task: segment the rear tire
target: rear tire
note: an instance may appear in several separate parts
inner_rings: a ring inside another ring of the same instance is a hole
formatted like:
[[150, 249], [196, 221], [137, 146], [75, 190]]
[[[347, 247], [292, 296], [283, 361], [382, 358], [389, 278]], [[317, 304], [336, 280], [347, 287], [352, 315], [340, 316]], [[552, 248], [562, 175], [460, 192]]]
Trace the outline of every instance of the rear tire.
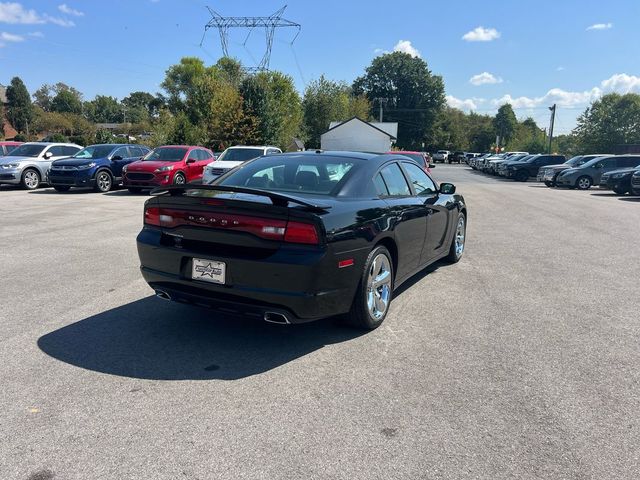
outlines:
[[361, 274], [360, 281], [350, 311], [346, 320], [351, 326], [361, 329], [372, 330], [380, 326], [386, 317], [393, 295], [393, 281], [394, 275], [392, 258], [388, 250], [382, 246], [378, 246], [372, 250], [368, 256]]
[[95, 179], [95, 184], [94, 189], [96, 192], [103, 193], [109, 192], [113, 186], [113, 178], [109, 172], [105, 170], [102, 170], [97, 172]]
[[38, 188], [41, 182], [41, 178], [40, 173], [36, 170], [32, 168], [27, 168], [23, 173], [21, 179], [21, 186], [28, 190], [34, 190]]
[[592, 185], [592, 179], [589, 177], [585, 175], [578, 178], [576, 182], [575, 187], [579, 189], [580, 190], [588, 190]]
[[68, 192], [70, 189], [70, 187], [68, 186], [54, 186], [54, 189], [58, 192]]
[[128, 190], [131, 193], [135, 194], [140, 193], [142, 189], [138, 187], [129, 187]]
[[453, 264], [458, 262], [462, 257], [465, 249], [466, 233], [466, 216], [461, 212], [458, 216], [455, 229], [450, 248], [449, 253], [446, 258], [448, 262]]

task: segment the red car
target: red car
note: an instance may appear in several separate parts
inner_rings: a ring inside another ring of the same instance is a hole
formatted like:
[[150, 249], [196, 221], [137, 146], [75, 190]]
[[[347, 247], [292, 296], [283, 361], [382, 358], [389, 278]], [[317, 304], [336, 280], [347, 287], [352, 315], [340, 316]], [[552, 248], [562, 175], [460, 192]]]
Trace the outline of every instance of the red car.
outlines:
[[392, 151], [387, 153], [389, 154], [402, 155], [407, 157], [414, 161], [426, 172], [430, 174], [431, 172], [430, 168], [431, 166], [431, 159], [428, 154], [423, 152], [411, 151]]
[[161, 146], [153, 150], [140, 160], [129, 164], [123, 168], [123, 186], [133, 193], [146, 189], [167, 185], [188, 183], [201, 180], [205, 166], [215, 160], [213, 153], [204, 147], [194, 146]]
[[22, 144], [22, 142], [8, 141], [3, 141], [1, 142], [0, 143], [0, 157], [9, 155], [11, 151], [17, 147]]

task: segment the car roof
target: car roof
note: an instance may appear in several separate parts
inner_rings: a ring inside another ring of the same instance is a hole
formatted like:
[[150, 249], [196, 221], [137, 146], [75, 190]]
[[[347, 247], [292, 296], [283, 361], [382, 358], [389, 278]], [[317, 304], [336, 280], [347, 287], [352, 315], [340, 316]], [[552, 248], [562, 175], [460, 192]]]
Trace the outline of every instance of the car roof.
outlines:
[[73, 143], [59, 142], [27, 142], [22, 144], [23, 145], [41, 145], [48, 146], [52, 145], [63, 146], [70, 146], [83, 148], [81, 146]]
[[197, 145], [162, 145], [155, 148], [201, 148], [206, 149], [208, 148]]
[[279, 147], [268, 145], [263, 146], [243, 145], [234, 145], [236, 146], [228, 147], [228, 149], [237, 149], [241, 148], [246, 149], [246, 148], [253, 149], [257, 149], [276, 148], [280, 150], [280, 148]]

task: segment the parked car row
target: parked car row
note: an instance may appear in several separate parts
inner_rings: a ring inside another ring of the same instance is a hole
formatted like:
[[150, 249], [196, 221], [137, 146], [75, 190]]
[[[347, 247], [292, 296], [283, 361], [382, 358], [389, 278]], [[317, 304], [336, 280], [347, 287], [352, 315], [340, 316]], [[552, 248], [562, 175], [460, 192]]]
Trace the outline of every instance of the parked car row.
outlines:
[[629, 193], [640, 196], [640, 155], [593, 154], [576, 156], [568, 160], [562, 155], [539, 154], [535, 155], [530, 155], [523, 152], [511, 152], [497, 155], [487, 154], [467, 161], [472, 169], [520, 181], [525, 181], [534, 176], [538, 182], [542, 182], [548, 187], [563, 187], [573, 189], [586, 190], [596, 185], [603, 189], [613, 190], [617, 194], [623, 195]]

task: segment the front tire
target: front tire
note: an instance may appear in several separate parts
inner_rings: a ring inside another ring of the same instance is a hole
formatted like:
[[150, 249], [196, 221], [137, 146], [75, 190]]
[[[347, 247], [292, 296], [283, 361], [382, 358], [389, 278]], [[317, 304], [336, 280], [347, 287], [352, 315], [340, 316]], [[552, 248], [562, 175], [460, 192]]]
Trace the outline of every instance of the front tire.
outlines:
[[545, 181], [544, 183], [547, 187], [551, 188], [555, 186], [554, 182], [549, 181]]
[[581, 177], [577, 179], [575, 186], [577, 188], [580, 190], [588, 190], [592, 185], [592, 181], [590, 177], [586, 176], [581, 176]]
[[38, 188], [41, 182], [41, 178], [39, 173], [36, 169], [29, 168], [24, 171], [21, 178], [21, 186], [28, 190], [34, 190]]
[[617, 186], [613, 188], [613, 190], [614, 192], [619, 195], [626, 195], [627, 191], [628, 191], [626, 188]]
[[453, 238], [451, 244], [449, 253], [445, 259], [450, 263], [457, 263], [462, 257], [465, 249], [466, 233], [466, 217], [463, 213], [459, 213]]
[[113, 186], [113, 179], [110, 173], [105, 170], [100, 170], [96, 175], [94, 188], [96, 192], [103, 193], [109, 192]]
[[184, 175], [180, 172], [179, 172], [174, 175], [173, 184], [176, 185], [183, 185], [186, 183], [186, 179]]
[[348, 323], [357, 328], [368, 330], [372, 330], [380, 326], [386, 317], [393, 295], [393, 281], [394, 275], [392, 258], [388, 250], [382, 246], [378, 246], [371, 251], [367, 258], [353, 302], [351, 309], [348, 315]]

